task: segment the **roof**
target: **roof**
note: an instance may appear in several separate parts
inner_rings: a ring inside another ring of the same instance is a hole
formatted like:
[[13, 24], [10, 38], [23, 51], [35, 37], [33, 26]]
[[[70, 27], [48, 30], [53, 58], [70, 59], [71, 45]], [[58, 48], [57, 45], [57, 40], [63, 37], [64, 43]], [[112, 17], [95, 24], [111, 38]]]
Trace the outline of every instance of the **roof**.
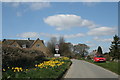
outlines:
[[[13, 40], [5, 39], [4, 41], [3, 39], [3, 44], [6, 45], [10, 45], [15, 42], [17, 42], [20, 46], [21, 48], [22, 46], [23, 45], [27, 45], [25, 46], [29, 48], [31, 45], [35, 44], [33, 43], [37, 41], [35, 40]], [[43, 44], [43, 40], [41, 40], [42, 42]], [[38, 40], [38, 39], [37, 38], [37, 40]]]

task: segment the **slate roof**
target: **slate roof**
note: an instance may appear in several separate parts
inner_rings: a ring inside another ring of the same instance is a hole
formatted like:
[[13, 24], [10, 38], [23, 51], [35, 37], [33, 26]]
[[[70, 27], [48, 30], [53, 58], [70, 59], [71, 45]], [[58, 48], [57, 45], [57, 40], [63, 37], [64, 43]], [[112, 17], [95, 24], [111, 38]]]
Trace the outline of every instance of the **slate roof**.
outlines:
[[[3, 45], [10, 45], [15, 42], [17, 42], [20, 46], [21, 47], [23, 46], [21, 45], [26, 45], [27, 49], [28, 48], [37, 40], [3, 40]], [[42, 40], [41, 39], [41, 41], [42, 41]]]

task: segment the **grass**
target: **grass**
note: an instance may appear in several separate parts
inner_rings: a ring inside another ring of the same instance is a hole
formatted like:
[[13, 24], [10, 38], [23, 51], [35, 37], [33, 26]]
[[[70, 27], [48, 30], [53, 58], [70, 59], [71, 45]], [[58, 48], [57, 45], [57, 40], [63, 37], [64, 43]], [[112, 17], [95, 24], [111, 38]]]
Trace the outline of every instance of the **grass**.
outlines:
[[84, 60], [89, 62], [95, 64], [104, 68], [116, 73], [120, 75], [120, 72], [118, 68], [119, 64], [118, 66], [118, 62], [112, 62], [108, 61], [104, 62], [93, 62], [93, 60]]

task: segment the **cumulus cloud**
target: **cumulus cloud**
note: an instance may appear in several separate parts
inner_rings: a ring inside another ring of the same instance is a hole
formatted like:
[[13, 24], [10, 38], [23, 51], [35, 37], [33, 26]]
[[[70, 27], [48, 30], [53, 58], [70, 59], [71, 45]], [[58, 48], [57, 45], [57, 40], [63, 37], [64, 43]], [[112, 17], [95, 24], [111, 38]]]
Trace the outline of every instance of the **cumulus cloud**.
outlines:
[[57, 34], [52, 34], [44, 33], [40, 33], [40, 36], [49, 37], [59, 37], [61, 35]]
[[97, 4], [99, 3], [97, 2], [83, 2], [83, 5], [90, 7], [92, 7], [96, 5]]
[[110, 42], [114, 39], [107, 38], [109, 39], [102, 39], [98, 37], [94, 37], [93, 39], [97, 41], [104, 42]]
[[86, 43], [91, 44], [93, 42], [89, 41], [86, 41]]
[[40, 33], [41, 36], [48, 37], [58, 37], [63, 36], [65, 38], [75, 38], [80, 37], [84, 37], [85, 35], [81, 33], [73, 34], [66, 35], [54, 34], [42, 33]]
[[82, 19], [81, 16], [79, 16], [71, 14], [60, 14], [58, 15], [48, 16], [48, 17], [44, 19], [44, 22], [51, 26], [53, 26], [57, 29], [55, 30], [64, 30], [69, 29], [75, 27], [85, 27], [94, 28], [96, 25], [91, 21], [86, 19]]
[[66, 38], [75, 38], [80, 37], [84, 37], [85, 35], [81, 33], [77, 33], [77, 34], [65, 35], [63, 36]]
[[50, 7], [50, 3], [48, 2], [41, 2], [37, 3], [32, 3], [30, 6], [31, 9], [34, 10], [41, 10], [39, 9]]
[[88, 45], [90, 47], [96, 47], [97, 45], [93, 43]]
[[48, 2], [34, 2], [28, 3], [16, 2], [12, 2], [11, 5], [13, 7], [17, 7], [21, 6], [26, 5], [26, 8], [33, 10], [39, 10], [45, 8], [50, 7], [50, 3]]
[[90, 35], [99, 36], [110, 35], [114, 35], [116, 33], [116, 29], [115, 28], [107, 27], [97, 27], [99, 28], [94, 28], [90, 30], [87, 34]]
[[54, 37], [58, 37], [63, 36], [65, 38], [71, 38], [84, 37], [85, 35], [81, 33], [73, 34], [66, 35], [56, 34], [43, 33], [31, 32], [24, 32], [26, 33], [22, 33], [17, 35], [18, 37], [27, 38], [36, 38], [40, 36], [49, 37], [49, 38]]
[[28, 38], [38, 38], [39, 36], [39, 34], [35, 32], [26, 32], [24, 33], [16, 35], [19, 37]]

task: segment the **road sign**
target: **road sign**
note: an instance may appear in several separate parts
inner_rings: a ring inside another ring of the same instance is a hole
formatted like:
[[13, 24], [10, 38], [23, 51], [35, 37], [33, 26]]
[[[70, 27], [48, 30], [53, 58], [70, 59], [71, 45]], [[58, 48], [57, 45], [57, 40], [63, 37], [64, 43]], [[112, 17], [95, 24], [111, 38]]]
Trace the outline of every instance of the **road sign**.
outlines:
[[60, 57], [60, 54], [54, 54], [55, 57]]
[[59, 45], [57, 43], [55, 46], [55, 50], [58, 55], [59, 48]]
[[59, 50], [59, 45], [57, 43], [55, 46], [55, 50]]

